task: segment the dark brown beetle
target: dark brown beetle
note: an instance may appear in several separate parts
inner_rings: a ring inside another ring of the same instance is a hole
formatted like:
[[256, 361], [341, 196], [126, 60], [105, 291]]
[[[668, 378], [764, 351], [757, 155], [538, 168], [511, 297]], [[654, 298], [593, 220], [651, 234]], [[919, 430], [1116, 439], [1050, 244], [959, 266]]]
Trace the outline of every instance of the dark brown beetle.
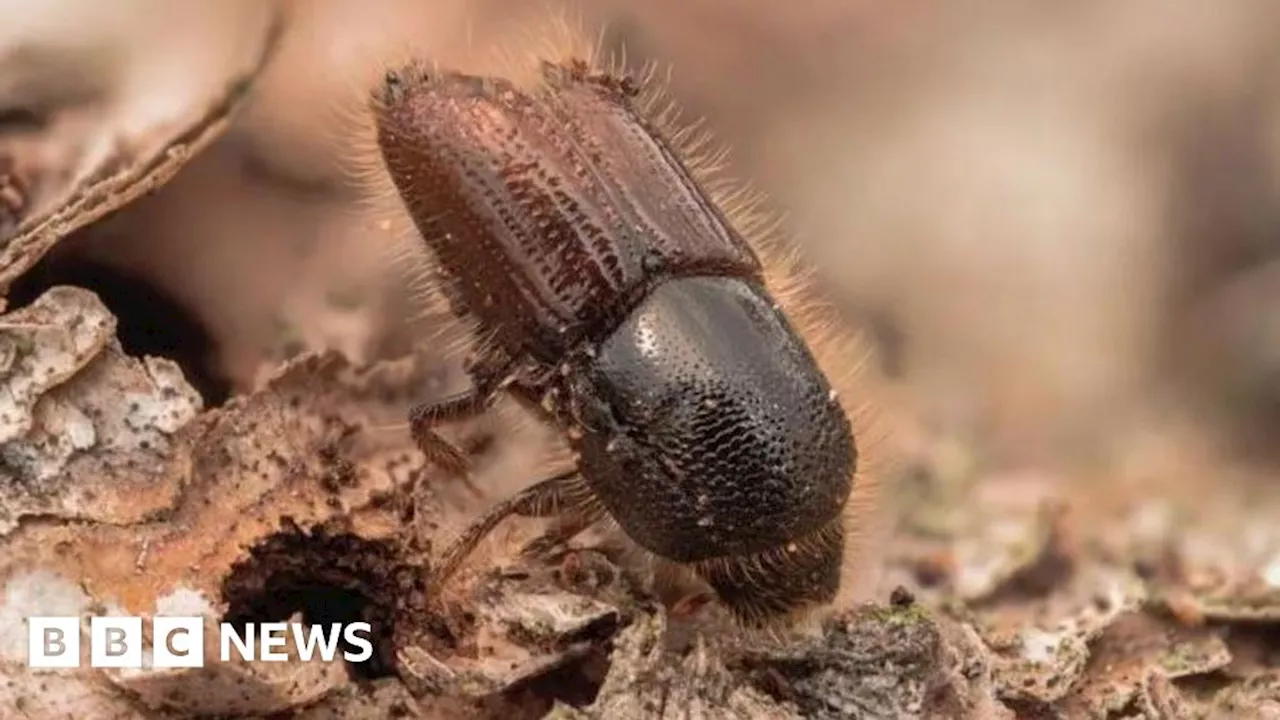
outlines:
[[413, 411], [412, 434], [430, 460], [464, 472], [464, 457], [433, 431], [434, 424], [481, 413], [506, 391], [560, 427], [579, 460], [575, 471], [544, 480], [496, 506], [475, 523], [434, 571], [437, 581], [445, 579], [481, 537], [508, 515], [572, 517], [571, 532], [608, 516], [656, 559], [694, 572], [742, 624], [763, 625], [833, 601], [840, 586], [845, 550], [845, 517], [858, 459], [850, 417], [809, 347], [774, 298], [760, 253], [737, 231], [655, 121], [647, 119], [636, 82], [577, 62], [541, 65], [541, 80], [529, 88], [504, 79], [434, 72], [415, 64], [388, 74], [373, 103], [377, 147], [391, 182], [435, 260], [452, 313], [472, 322], [483, 347], [467, 362], [474, 388], [458, 397]]

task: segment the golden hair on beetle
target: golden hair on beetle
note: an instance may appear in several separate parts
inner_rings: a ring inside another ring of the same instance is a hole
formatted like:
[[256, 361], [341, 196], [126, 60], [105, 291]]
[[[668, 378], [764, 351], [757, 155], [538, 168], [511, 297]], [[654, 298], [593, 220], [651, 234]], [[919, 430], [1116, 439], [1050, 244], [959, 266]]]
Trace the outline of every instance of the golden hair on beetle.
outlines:
[[[797, 608], [792, 614], [759, 623], [765, 629], [780, 624], [797, 628], [863, 598], [876, 579], [878, 549], [888, 529], [884, 514], [877, 512], [883, 459], [876, 456], [884, 438], [873, 410], [878, 405], [873, 382], [865, 382], [864, 364], [870, 353], [841, 325], [836, 312], [819, 298], [799, 251], [781, 232], [782, 218], [767, 209], [762, 195], [729, 174], [730, 155], [699, 122], [685, 122], [661, 81], [658, 64], [648, 64], [640, 74], [628, 73], [625, 53], [609, 54], [603, 46], [604, 33], [584, 33], [584, 22], [567, 12], [541, 12], [536, 21], [515, 23], [522, 29], [485, 52], [470, 51], [453, 62], [426, 63], [411, 52], [382, 65], [411, 78], [428, 76], [444, 69], [480, 76], [502, 78], [526, 90], [546, 82], [545, 64], [584, 67], [590, 76], [632, 77], [640, 91], [630, 100], [652, 130], [680, 159], [690, 174], [762, 260], [766, 288], [812, 353], [853, 427], [858, 453], [852, 491], [842, 513], [843, 533], [825, 528], [781, 548], [752, 557], [703, 561], [702, 566], [749, 579], [755, 570], [784, 565], [794, 553], [821, 553], [824, 543], [844, 544], [840, 591], [834, 603]], [[492, 339], [480, 336], [476, 323], [450, 313], [434, 263], [389, 175], [376, 136], [374, 119], [381, 110], [376, 93], [369, 92], [376, 79], [366, 76], [359, 109], [346, 105], [347, 146], [343, 154], [367, 201], [363, 210], [388, 252], [388, 263], [411, 276], [414, 290], [434, 324], [434, 343], [444, 342], [456, 353], [478, 352]], [[656, 576], [679, 582], [692, 576], [692, 568], [650, 555]]]

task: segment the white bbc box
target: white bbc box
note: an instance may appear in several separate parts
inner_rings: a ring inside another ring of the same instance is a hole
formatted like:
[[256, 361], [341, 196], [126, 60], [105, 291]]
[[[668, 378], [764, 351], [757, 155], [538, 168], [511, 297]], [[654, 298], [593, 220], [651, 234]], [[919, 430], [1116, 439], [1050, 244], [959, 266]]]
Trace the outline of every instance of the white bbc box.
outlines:
[[74, 668], [80, 666], [81, 619], [77, 616], [50, 616], [28, 618], [28, 666], [34, 668]]
[[[143, 618], [139, 616], [96, 616], [90, 618], [89, 646], [90, 667], [105, 668], [143, 668], [145, 637]], [[28, 617], [28, 665], [33, 668], [78, 668], [81, 663], [81, 618], [68, 616]], [[203, 667], [205, 659], [204, 646], [204, 618], [197, 616], [158, 616], [151, 620], [152, 640], [151, 666], [159, 668], [188, 667]]]

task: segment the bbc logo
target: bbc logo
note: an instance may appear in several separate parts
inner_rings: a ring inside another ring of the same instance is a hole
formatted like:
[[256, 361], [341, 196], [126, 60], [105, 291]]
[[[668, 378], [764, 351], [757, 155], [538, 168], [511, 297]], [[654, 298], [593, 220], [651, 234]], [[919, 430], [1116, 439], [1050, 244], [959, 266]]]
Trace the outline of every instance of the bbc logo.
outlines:
[[[89, 635], [90, 663], [91, 667], [122, 668], [140, 668], [143, 664], [143, 619], [137, 616], [91, 617]], [[77, 617], [30, 617], [29, 621], [29, 666], [35, 668], [76, 668], [81, 664], [81, 620]], [[189, 617], [155, 617], [152, 622], [152, 664], [156, 667], [200, 667], [204, 665], [204, 621], [201, 616]]]
[[[291, 642], [299, 660], [308, 661], [317, 653], [324, 662], [331, 662], [339, 656], [349, 662], [364, 662], [373, 657], [372, 630], [370, 623], [332, 624], [325, 626], [278, 622], [254, 624], [240, 627], [227, 623], [219, 624], [219, 659], [229, 663], [235, 655], [246, 661], [287, 662], [292, 658], [287, 649]], [[206, 661], [204, 618], [197, 616], [155, 616], [151, 621], [150, 666], [160, 668], [202, 668]], [[101, 668], [140, 668], [144, 666], [144, 639], [143, 618], [136, 616], [99, 616], [90, 618], [89, 638], [90, 666]], [[29, 617], [28, 622], [28, 665], [33, 668], [76, 668], [81, 666], [82, 620], [78, 617]]]

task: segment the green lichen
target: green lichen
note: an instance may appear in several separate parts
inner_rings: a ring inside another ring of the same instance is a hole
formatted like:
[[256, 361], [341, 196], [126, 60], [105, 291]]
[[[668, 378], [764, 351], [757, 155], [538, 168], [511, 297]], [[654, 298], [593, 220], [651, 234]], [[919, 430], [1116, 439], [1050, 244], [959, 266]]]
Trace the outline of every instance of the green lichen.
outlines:
[[902, 626], [933, 622], [929, 612], [920, 602], [901, 605], [869, 605], [866, 611], [869, 617], [879, 622]]

